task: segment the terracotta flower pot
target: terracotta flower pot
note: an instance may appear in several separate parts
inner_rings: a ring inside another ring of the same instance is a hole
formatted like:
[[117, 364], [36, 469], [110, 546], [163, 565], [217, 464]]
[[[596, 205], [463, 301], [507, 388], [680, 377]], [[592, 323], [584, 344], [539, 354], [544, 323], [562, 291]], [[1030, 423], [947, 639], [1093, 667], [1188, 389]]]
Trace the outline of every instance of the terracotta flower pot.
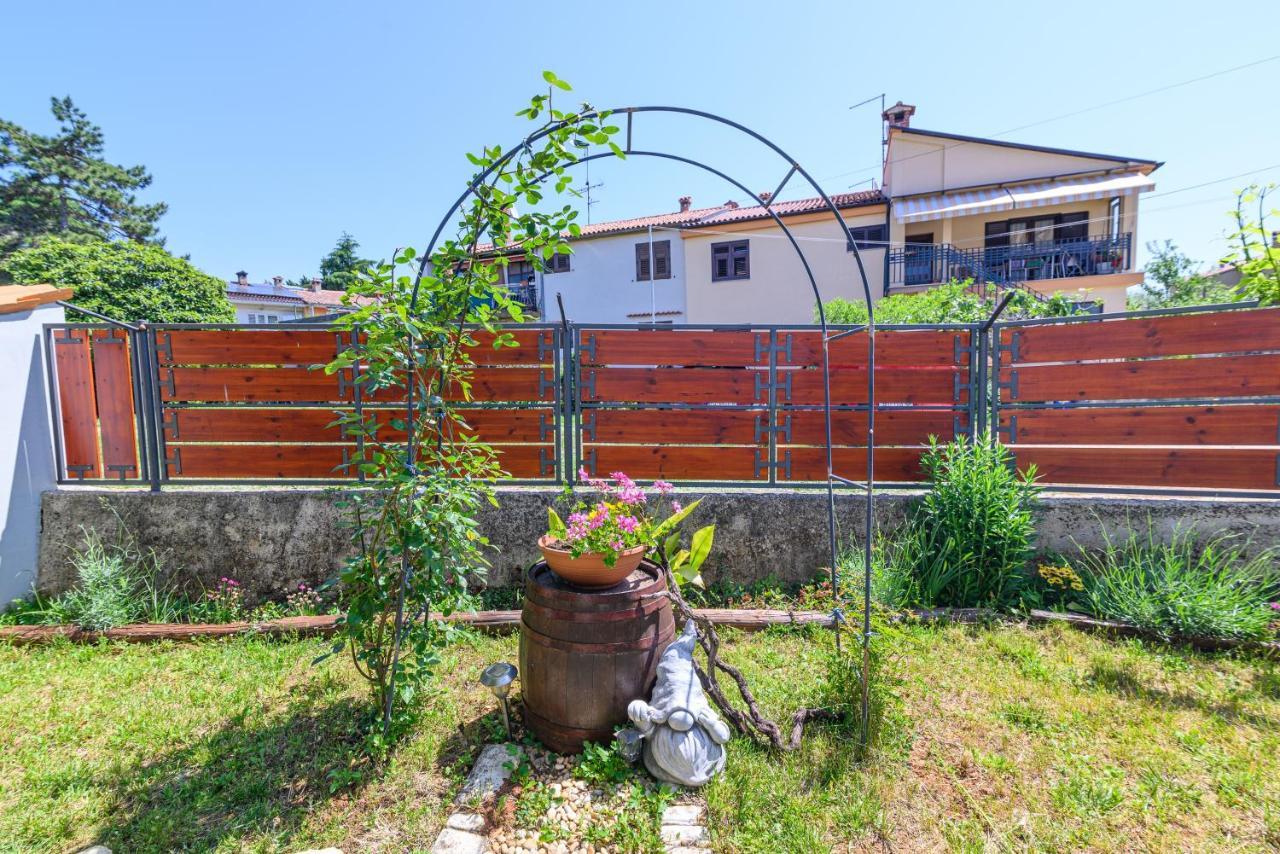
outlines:
[[564, 580], [579, 587], [590, 589], [601, 589], [615, 586], [628, 577], [640, 564], [648, 547], [643, 545], [620, 552], [614, 566], [610, 567], [605, 564], [603, 553], [586, 552], [575, 558], [570, 551], [549, 546], [550, 536], [544, 535], [537, 542], [548, 566]]

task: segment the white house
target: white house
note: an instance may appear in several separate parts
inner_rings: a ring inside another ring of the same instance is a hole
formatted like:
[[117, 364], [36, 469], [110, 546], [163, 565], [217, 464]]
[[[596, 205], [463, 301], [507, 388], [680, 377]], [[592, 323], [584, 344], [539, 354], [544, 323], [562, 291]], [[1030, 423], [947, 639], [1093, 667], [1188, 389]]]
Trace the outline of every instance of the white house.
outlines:
[[349, 311], [341, 302], [343, 292], [323, 289], [320, 278], [312, 278], [309, 288], [297, 288], [285, 284], [283, 277], [277, 276], [269, 283], [251, 283], [246, 272], [240, 270], [235, 281], [227, 282], [226, 296], [236, 309], [236, 323], [263, 324], [301, 320]]

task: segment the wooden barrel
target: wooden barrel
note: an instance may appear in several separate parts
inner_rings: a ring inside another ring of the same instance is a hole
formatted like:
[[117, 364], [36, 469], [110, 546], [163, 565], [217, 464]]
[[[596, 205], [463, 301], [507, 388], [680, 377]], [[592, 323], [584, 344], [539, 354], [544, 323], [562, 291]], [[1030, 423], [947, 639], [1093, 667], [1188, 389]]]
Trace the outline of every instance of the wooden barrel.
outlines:
[[519, 659], [525, 723], [549, 749], [562, 753], [579, 753], [585, 741], [611, 741], [616, 726], [627, 723], [626, 707], [633, 699], [647, 699], [655, 679], [658, 659], [674, 637], [675, 627], [670, 601], [663, 595], [667, 585], [658, 567], [646, 561], [621, 584], [602, 590], [587, 590], [568, 585], [540, 561], [528, 572], [522, 613]]

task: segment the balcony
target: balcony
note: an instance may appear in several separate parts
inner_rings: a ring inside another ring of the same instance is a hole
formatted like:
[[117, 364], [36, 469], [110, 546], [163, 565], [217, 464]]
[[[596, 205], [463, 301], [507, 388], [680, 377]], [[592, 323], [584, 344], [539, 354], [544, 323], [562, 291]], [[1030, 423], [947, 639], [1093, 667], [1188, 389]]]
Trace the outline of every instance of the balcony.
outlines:
[[510, 296], [512, 300], [527, 309], [536, 312], [539, 308], [539, 297], [537, 284], [533, 282], [508, 285]]
[[976, 283], [1019, 287], [1038, 281], [1113, 274], [1130, 269], [1132, 235], [1127, 233], [1107, 238], [1091, 238], [997, 247], [961, 249], [949, 244], [910, 244], [888, 251], [889, 288], [899, 288], [943, 283], [953, 280], [973, 279]]

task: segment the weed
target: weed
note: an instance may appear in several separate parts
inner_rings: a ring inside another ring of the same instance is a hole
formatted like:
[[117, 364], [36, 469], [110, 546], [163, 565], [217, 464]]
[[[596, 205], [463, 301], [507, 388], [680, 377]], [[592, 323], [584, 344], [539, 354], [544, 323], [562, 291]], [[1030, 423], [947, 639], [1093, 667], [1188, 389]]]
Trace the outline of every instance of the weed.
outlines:
[[1124, 621], [1169, 638], [1202, 637], [1261, 639], [1273, 633], [1271, 603], [1280, 593], [1280, 575], [1275, 566], [1276, 555], [1267, 551], [1248, 558], [1243, 545], [1224, 535], [1201, 542], [1193, 531], [1176, 530], [1168, 544], [1157, 540], [1154, 528], [1149, 525], [1145, 537], [1131, 531], [1127, 539], [1117, 544], [1107, 535], [1104, 548], [1096, 554], [1082, 550], [1078, 561], [1085, 584], [1084, 605], [1095, 616]]
[[1092, 767], [1087, 756], [1083, 756], [1065, 771], [1065, 778], [1054, 785], [1051, 791], [1051, 798], [1056, 807], [1084, 817], [1100, 815], [1109, 812], [1119, 806], [1124, 800], [1123, 786], [1124, 775], [1122, 770], [1114, 766]]
[[1049, 729], [1049, 721], [1044, 711], [1030, 704], [1023, 702], [1011, 702], [1001, 706], [997, 713], [1000, 718], [1010, 724], [1025, 731], [1035, 733], [1043, 732]]
[[595, 784], [617, 784], [627, 779], [632, 773], [630, 764], [622, 756], [617, 741], [605, 745], [589, 742], [584, 745], [582, 756], [572, 772], [576, 778]]

